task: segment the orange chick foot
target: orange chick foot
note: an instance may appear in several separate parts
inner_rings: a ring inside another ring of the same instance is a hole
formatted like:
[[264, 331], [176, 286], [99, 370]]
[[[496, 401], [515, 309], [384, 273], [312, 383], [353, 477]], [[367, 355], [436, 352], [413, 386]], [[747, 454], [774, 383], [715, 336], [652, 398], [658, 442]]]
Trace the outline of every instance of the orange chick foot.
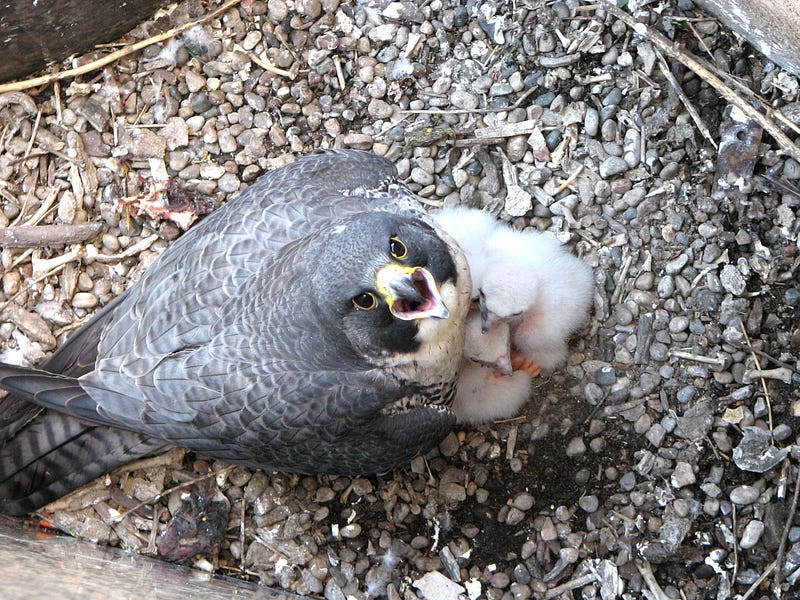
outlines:
[[520, 352], [512, 350], [511, 355], [511, 361], [512, 369], [516, 371], [521, 370], [527, 372], [532, 377], [537, 377], [542, 371], [541, 367], [537, 364], [531, 361]]

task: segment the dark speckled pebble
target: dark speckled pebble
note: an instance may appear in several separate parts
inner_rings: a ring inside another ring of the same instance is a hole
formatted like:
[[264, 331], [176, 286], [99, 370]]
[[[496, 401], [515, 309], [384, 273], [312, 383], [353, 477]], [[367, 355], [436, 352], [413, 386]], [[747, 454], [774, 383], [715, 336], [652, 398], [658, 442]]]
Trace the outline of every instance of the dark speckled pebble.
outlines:
[[455, 27], [462, 27], [466, 25], [469, 19], [469, 16], [467, 10], [464, 6], [458, 5], [454, 10], [454, 17], [453, 22]]

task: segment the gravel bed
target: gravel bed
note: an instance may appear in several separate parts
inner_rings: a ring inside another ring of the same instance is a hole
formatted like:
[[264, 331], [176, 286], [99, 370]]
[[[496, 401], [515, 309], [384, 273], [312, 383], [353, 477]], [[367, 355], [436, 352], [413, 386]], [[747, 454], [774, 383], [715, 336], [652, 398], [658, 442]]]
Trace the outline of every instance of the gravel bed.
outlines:
[[[798, 231], [800, 163], [782, 155], [767, 136], [752, 147], [755, 176], [717, 182], [717, 155], [664, 75], [656, 47], [594, 3], [522, 1], [341, 2], [337, 0], [247, 0], [217, 19], [81, 78], [22, 94], [0, 96], [0, 225], [103, 223], [102, 234], [86, 241], [45, 248], [1, 249], [0, 344], [3, 360], [38, 362], [87, 316], [129, 287], [181, 230], [181, 224], [119, 207], [119, 198], [149, 197], [152, 182], [173, 178], [194, 214], [206, 212], [253, 181], [259, 174], [321, 147], [360, 147], [391, 158], [406, 181], [430, 207], [463, 205], [488, 209], [514, 225], [552, 231], [595, 269], [596, 290], [591, 321], [573, 338], [567, 367], [539, 380], [521, 418], [454, 432], [433, 452], [382, 478], [309, 477], [251, 472], [178, 451], [117, 472], [50, 508], [55, 521], [89, 540], [157, 554], [158, 540], [187, 488], [172, 488], [212, 471], [230, 509], [227, 535], [217, 555], [192, 561], [199, 568], [249, 578], [278, 589], [334, 600], [372, 598], [525, 600], [529, 598], [724, 598], [741, 595], [792, 598], [800, 575], [800, 521], [793, 510], [798, 476], [800, 305]], [[688, 3], [649, 2], [634, 17], [714, 63], [800, 123], [798, 82]], [[669, 70], [717, 142], [726, 102], [694, 73], [673, 62]], [[201, 3], [186, 2], [131, 32], [122, 42], [143, 39], [204, 13]]]

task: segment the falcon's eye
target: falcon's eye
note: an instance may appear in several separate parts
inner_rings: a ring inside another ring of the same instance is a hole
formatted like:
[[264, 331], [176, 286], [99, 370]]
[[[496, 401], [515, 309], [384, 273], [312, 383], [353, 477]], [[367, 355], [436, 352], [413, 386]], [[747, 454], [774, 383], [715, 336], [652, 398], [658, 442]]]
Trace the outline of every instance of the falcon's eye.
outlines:
[[358, 295], [352, 298], [353, 305], [358, 309], [363, 310], [371, 310], [375, 308], [378, 303], [377, 298], [374, 293], [369, 292], [365, 292]]
[[395, 237], [390, 237], [390, 243], [389, 247], [391, 253], [394, 258], [401, 260], [405, 259], [408, 255], [408, 250], [406, 246], [399, 238]]

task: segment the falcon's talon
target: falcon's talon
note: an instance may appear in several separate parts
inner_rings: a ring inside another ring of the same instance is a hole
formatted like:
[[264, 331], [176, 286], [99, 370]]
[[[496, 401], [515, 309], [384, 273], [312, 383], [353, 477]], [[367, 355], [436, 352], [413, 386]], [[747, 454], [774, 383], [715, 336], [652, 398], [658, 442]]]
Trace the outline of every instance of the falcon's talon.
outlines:
[[537, 364], [530, 360], [522, 353], [513, 349], [511, 352], [511, 364], [514, 371], [523, 371], [527, 373], [532, 377], [536, 377], [540, 375], [543, 369]]

